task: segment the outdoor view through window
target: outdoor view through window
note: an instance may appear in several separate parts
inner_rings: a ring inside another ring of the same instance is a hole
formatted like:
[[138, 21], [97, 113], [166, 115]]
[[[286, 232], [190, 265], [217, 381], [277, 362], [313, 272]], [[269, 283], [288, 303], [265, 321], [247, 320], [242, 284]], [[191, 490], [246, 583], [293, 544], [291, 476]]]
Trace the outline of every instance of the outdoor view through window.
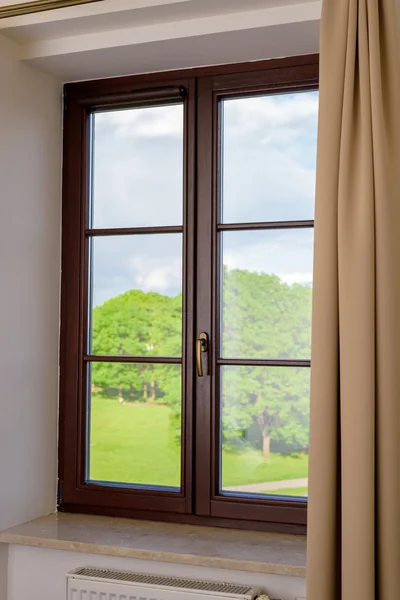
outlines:
[[[241, 98], [223, 101], [220, 108], [222, 131], [221, 147], [220, 222], [224, 224], [242, 223], [241, 229], [220, 230], [221, 282], [221, 357], [226, 360], [221, 366], [221, 486], [223, 491], [296, 496], [307, 496], [309, 421], [311, 322], [314, 196], [318, 97], [316, 92]], [[255, 359], [265, 359], [263, 366], [248, 362]], [[240, 363], [229, 364], [229, 359], [239, 359]]]
[[[98, 355], [153, 357], [175, 357], [177, 365], [161, 360], [148, 363], [99, 362], [91, 364], [90, 447], [89, 479], [93, 480], [175, 487], [180, 487], [182, 320], [182, 233], [171, 233], [167, 228], [164, 233], [92, 237], [91, 242], [91, 352]], [[183, 108], [182, 104], [95, 113], [92, 119], [93, 153], [92, 228], [130, 228], [161, 226], [183, 226]]]
[[[209, 285], [215, 294], [215, 331], [208, 332], [215, 342], [210, 374], [215, 380], [217, 414], [220, 418], [216, 457], [220, 495], [255, 494], [296, 497], [307, 496], [309, 420], [313, 232], [318, 92], [304, 92], [228, 97], [219, 101], [219, 158], [216, 223], [215, 282]], [[184, 102], [97, 111], [91, 115], [91, 171], [89, 261], [88, 377], [86, 481], [181, 489], [183, 399], [185, 391], [182, 374], [186, 359], [182, 325], [185, 312], [185, 202]], [[138, 357], [132, 363], [125, 357]]]

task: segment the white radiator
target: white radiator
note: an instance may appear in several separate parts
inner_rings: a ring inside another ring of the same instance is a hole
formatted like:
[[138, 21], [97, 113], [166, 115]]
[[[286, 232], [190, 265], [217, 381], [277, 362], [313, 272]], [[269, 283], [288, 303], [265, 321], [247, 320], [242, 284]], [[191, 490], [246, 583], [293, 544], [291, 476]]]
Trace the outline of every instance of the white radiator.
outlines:
[[77, 569], [67, 574], [67, 600], [257, 600], [269, 600], [267, 595], [259, 596], [260, 592], [247, 586], [235, 584], [157, 576], [85, 567]]

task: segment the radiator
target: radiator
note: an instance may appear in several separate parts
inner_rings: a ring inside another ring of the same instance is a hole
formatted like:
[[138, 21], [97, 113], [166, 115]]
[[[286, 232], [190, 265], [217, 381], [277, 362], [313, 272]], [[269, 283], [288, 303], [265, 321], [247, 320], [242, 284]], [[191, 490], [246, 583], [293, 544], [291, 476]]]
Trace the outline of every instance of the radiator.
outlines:
[[158, 576], [84, 567], [75, 570], [67, 574], [67, 600], [257, 600], [269, 600], [268, 596], [264, 594], [260, 597], [260, 592], [244, 585]]

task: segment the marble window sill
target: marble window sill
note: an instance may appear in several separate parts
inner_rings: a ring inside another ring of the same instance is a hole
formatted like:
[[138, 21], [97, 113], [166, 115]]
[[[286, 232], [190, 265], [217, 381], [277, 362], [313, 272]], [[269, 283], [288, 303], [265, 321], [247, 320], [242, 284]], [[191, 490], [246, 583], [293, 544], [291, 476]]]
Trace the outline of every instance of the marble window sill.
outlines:
[[299, 577], [306, 577], [306, 536], [297, 536], [225, 529], [171, 524], [94, 516], [59, 513], [40, 518], [4, 531], [0, 533], [0, 543], [88, 553], [215, 568]]

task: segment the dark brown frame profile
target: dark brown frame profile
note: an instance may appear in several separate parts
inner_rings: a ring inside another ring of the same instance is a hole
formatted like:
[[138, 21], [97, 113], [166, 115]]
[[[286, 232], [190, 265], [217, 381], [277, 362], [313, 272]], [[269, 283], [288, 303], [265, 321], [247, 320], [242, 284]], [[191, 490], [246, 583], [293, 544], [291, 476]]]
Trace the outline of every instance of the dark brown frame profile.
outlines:
[[[218, 493], [218, 372], [220, 364], [310, 367], [310, 361], [288, 361], [221, 359], [217, 351], [217, 285], [218, 233], [224, 230], [240, 230], [313, 227], [313, 221], [258, 223], [218, 224], [217, 204], [218, 158], [218, 102], [223, 97], [318, 89], [318, 56], [310, 55], [292, 58], [69, 84], [65, 88], [62, 266], [60, 373], [59, 504], [60, 511], [92, 513], [189, 523], [299, 533], [305, 533], [307, 506], [305, 501], [228, 495]], [[144, 362], [183, 364], [182, 478], [180, 491], [85, 483], [84, 475], [85, 461], [86, 404], [85, 393], [87, 364], [98, 361]], [[88, 239], [94, 236], [167, 233], [181, 233], [184, 237], [184, 311], [183, 358], [98, 357], [89, 355], [85, 346], [86, 322]], [[179, 96], [185, 108], [184, 145], [184, 226], [119, 229], [90, 229], [88, 219], [88, 126], [91, 112], [97, 108], [176, 102]], [[195, 373], [194, 355], [196, 336], [203, 331], [209, 333], [208, 376], [199, 378]]]

